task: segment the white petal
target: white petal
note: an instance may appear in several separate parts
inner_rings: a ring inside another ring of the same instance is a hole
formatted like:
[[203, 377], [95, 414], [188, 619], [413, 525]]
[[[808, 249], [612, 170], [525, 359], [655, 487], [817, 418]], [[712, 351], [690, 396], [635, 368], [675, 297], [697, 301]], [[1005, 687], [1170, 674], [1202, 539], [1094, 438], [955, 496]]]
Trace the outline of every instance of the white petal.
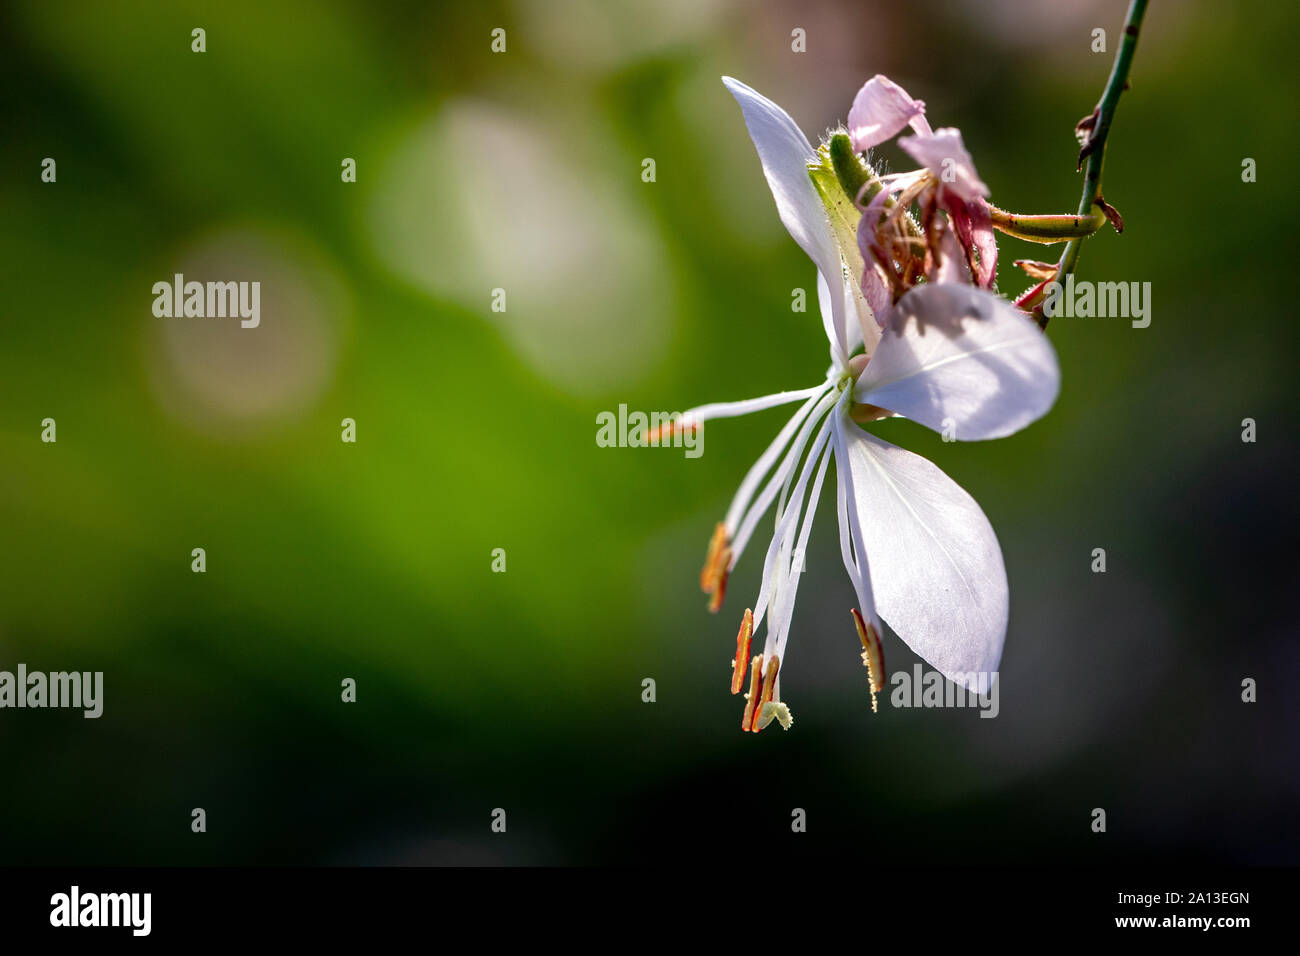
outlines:
[[845, 428], [851, 481], [866, 552], [870, 557], [872, 588], [878, 612], [903, 641], [932, 666], [963, 687], [971, 687], [978, 674], [993, 674], [999, 665], [1008, 620], [1008, 589], [1001, 551], [992, 527], [975, 501], [931, 462], [855, 428]]
[[[826, 209], [809, 176], [809, 165], [820, 162], [807, 138], [792, 119], [782, 108], [735, 79], [723, 76], [723, 82], [741, 107], [745, 122], [757, 151], [780, 217], [790, 234], [816, 265], [821, 277], [830, 289], [838, 288], [843, 279], [840, 252], [833, 236]], [[840, 297], [831, 297], [834, 315], [827, 332], [833, 348], [844, 348], [841, 336], [833, 333], [846, 327]]]
[[862, 582], [855, 548], [849, 526], [849, 503], [847, 499], [848, 485], [846, 480], [847, 460], [846, 452], [842, 451], [843, 439], [839, 432], [841, 426], [837, 420], [834, 442], [834, 452], [837, 463], [837, 515], [842, 561], [861, 604], [866, 594]]
[[[843, 293], [843, 312], [845, 327], [843, 355], [846, 359], [840, 359], [833, 353], [832, 358], [838, 368], [844, 368], [848, 357], [862, 344], [866, 355], [872, 354], [880, 337], [880, 324], [871, 304], [863, 292], [860, 279], [856, 280], [846, 275]], [[831, 295], [824, 281], [819, 277], [818, 288], [820, 305], [822, 309], [824, 324], [836, 321]], [[848, 249], [855, 254], [855, 247], [851, 243]]]
[[854, 490], [850, 477], [850, 467], [845, 432], [851, 429], [857, 431], [859, 427], [850, 421], [841, 408], [837, 408], [832, 437], [836, 463], [837, 495], [837, 509], [842, 559], [858, 599], [858, 609], [867, 621], [879, 626], [871, 582], [871, 574], [868, 559], [862, 547], [862, 535]]
[[919, 285], [898, 301], [878, 348], [855, 385], [854, 400], [881, 406], [943, 433], [947, 418], [957, 440], [980, 440], [1010, 435], [1048, 412], [1059, 393], [1060, 373], [1053, 347], [1038, 326], [1010, 303], [983, 290], [969, 286], [948, 283]]
[[[846, 278], [844, 282], [843, 300], [838, 310], [826, 282], [819, 270], [817, 280], [818, 301], [824, 328], [831, 341], [831, 359], [837, 368], [844, 368], [849, 355], [863, 342], [857, 304], [853, 298], [853, 283]], [[864, 307], [869, 311], [869, 306]]]

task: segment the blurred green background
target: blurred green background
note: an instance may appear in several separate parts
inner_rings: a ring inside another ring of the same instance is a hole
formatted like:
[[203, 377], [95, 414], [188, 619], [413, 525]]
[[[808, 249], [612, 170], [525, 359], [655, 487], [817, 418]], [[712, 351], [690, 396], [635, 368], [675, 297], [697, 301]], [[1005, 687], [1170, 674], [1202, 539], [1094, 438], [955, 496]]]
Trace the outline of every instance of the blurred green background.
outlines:
[[[869, 707], [831, 508], [820, 509], [782, 681], [796, 727], [746, 736], [727, 684], [738, 616], [758, 587], [759, 552], [740, 564], [723, 614], [707, 615], [696, 579], [707, 538], [746, 469], [785, 419], [780, 410], [708, 427], [704, 455], [595, 446], [596, 414], [607, 409], [672, 410], [816, 383], [827, 361], [817, 316], [790, 312], [792, 288], [814, 289], [813, 267], [782, 229], [723, 74], [735, 75], [786, 107], [812, 138], [843, 119], [858, 85], [882, 71], [925, 100], [934, 124], [959, 126], [996, 203], [1023, 212], [1071, 212], [1079, 201], [1072, 125], [1092, 109], [1107, 76], [1126, 6], [1119, 0], [886, 3], [526, 0], [516, 3], [6, 3], [0, 37], [4, 301], [0, 329], [0, 669], [103, 670], [106, 712], [0, 711], [0, 863], [663, 863], [864, 854], [876, 864], [1149, 861], [1297, 862], [1296, 540], [1294, 406], [1297, 315], [1284, 290], [1293, 268], [1297, 8], [1270, 3], [1153, 2], [1106, 156], [1105, 193], [1128, 225], [1085, 244], [1080, 278], [1152, 282], [1152, 326], [1138, 331], [1121, 319], [1059, 319], [1049, 328], [1064, 370], [1061, 399], [1047, 418], [1007, 441], [953, 446], [911, 422], [882, 422], [875, 433], [931, 458], [979, 500], [1001, 538], [1013, 596], [998, 715]], [[151, 285], [174, 275], [262, 281], [262, 326], [153, 317]], [[1028, 285], [1009, 262], [1053, 252], [1002, 238], [1000, 290], [1013, 296]], [[888, 670], [909, 670], [917, 658], [888, 634]], [[1239, 702], [1242, 678], [1260, 681], [1258, 704]], [[807, 809], [808, 834], [790, 834], [791, 808]], [[1108, 834], [1090, 832], [1092, 807], [1108, 810]], [[208, 833], [190, 833], [191, 808], [207, 810]], [[508, 810], [508, 833], [489, 832], [494, 807]], [[1094, 547], [1107, 548], [1108, 573], [1090, 573]], [[1240, 441], [1242, 418], [1258, 420], [1258, 443]], [[56, 158], [57, 184], [40, 182], [42, 158]], [[1090, 52], [1094, 27], [1107, 29], [1108, 53]], [[340, 442], [342, 418], [356, 419], [357, 444]], [[207, 573], [190, 573], [194, 547], [207, 549]], [[344, 677], [358, 681], [357, 703], [339, 701]], [[1258, 161], [1258, 182], [1241, 182], [1242, 158]], [[57, 419], [57, 444], [40, 442], [44, 418]], [[192, 28], [206, 29], [206, 53], [190, 52]], [[357, 183], [340, 182], [343, 158], [356, 159]], [[807, 53], [791, 52], [793, 28], [807, 30]], [[507, 290], [507, 312], [491, 312], [492, 289]], [[657, 681], [657, 703], [641, 702], [644, 677]], [[506, 549], [507, 573], [491, 573], [494, 548]], [[490, 52], [495, 27], [506, 29], [507, 52]], [[656, 159], [657, 181], [641, 181], [642, 158]]]

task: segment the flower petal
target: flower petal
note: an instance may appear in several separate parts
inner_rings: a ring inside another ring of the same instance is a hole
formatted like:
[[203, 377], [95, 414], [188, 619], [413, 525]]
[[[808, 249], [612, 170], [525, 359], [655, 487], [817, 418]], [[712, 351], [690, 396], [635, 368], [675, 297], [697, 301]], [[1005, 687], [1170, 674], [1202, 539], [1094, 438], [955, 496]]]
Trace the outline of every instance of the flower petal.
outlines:
[[864, 298], [873, 312], [878, 327], [882, 329], [887, 325], [892, 308], [892, 295], [887, 280], [878, 263], [873, 260], [866, 263], [863, 274], [862, 291]]
[[[826, 209], [810, 178], [809, 164], [818, 164], [818, 158], [807, 138], [788, 114], [779, 106], [733, 78], [723, 77], [724, 84], [740, 105], [746, 125], [757, 151], [780, 217], [792, 237], [812, 260], [830, 289], [838, 289], [844, 280], [839, 249], [833, 235]], [[833, 320], [827, 332], [833, 349], [843, 348], [842, 336], [835, 331], [846, 329], [843, 296], [832, 296]]]
[[877, 74], [860, 89], [855, 97], [847, 118], [848, 132], [855, 150], [863, 152], [891, 139], [919, 117], [923, 118], [925, 103], [913, 98], [897, 84], [882, 75]]
[[973, 252], [976, 263], [977, 270], [976, 281], [982, 288], [991, 289], [996, 274], [997, 248], [990, 208], [982, 197], [967, 202], [949, 191], [943, 195], [943, 207], [948, 213], [961, 245], [968, 255]]
[[952, 283], [961, 284], [970, 284], [972, 278], [967, 255], [958, 238], [957, 229], [953, 228], [943, 228], [939, 242], [939, 263], [935, 275], [931, 277], [931, 281], [938, 284]]
[[976, 287], [947, 283], [916, 286], [897, 303], [879, 346], [855, 385], [854, 400], [883, 407], [942, 433], [947, 427], [958, 440], [981, 440], [1009, 436], [1048, 412], [1059, 393], [1060, 373], [1053, 347], [1037, 325], [1008, 302]]
[[[831, 359], [835, 366], [840, 367], [847, 361], [847, 357], [862, 340], [861, 332], [857, 328], [859, 323], [847, 321], [849, 315], [857, 315], [856, 311], [851, 313], [847, 310], [855, 304], [848, 298], [842, 295], [837, 305], [820, 270], [818, 270], [817, 279], [818, 303], [824, 329], [831, 344]], [[847, 279], [842, 283], [847, 291], [849, 285]]]
[[931, 170], [945, 187], [966, 201], [989, 196], [989, 189], [978, 176], [971, 156], [964, 146], [960, 132], [955, 128], [948, 127], [933, 131], [930, 135], [919, 134], [899, 139], [898, 145], [917, 161]]
[[849, 463], [846, 433], [850, 430], [859, 430], [857, 425], [851, 422], [845, 413], [848, 405], [836, 409], [832, 432], [833, 452], [836, 461], [837, 495], [837, 513], [842, 559], [858, 600], [858, 610], [865, 620], [879, 628], [879, 620], [872, 591], [869, 561], [864, 551], [858, 510], [852, 484], [849, 478]]
[[910, 648], [949, 679], [968, 689], [977, 684], [977, 675], [997, 672], [1008, 621], [1008, 589], [1001, 551], [995, 533], [977, 503], [933, 463], [855, 428], [845, 428], [850, 476], [866, 553], [870, 556], [872, 588], [879, 614]]
[[887, 325], [893, 302], [888, 280], [876, 256], [878, 248], [877, 227], [885, 204], [890, 198], [891, 189], [882, 189], [865, 205], [859, 224], [857, 235], [858, 250], [864, 264], [861, 291], [873, 314], [878, 329], [882, 329]]

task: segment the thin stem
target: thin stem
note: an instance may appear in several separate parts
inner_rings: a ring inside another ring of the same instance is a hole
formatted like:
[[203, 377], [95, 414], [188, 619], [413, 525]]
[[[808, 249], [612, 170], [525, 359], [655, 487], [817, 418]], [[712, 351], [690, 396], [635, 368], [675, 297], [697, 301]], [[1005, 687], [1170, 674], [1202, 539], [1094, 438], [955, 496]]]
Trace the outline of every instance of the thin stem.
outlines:
[[[1120, 45], [1106, 86], [1093, 114], [1090, 134], [1080, 153], [1080, 162], [1087, 161], [1084, 183], [1078, 214], [1080, 218], [1091, 216], [1095, 207], [1105, 211], [1101, 188], [1102, 172], [1106, 142], [1121, 94], [1126, 87], [1141, 25], [1149, 0], [1131, 0]], [[1063, 279], [1075, 270], [1081, 250], [1082, 238], [1074, 238], [1067, 243], [1058, 266], [1057, 281]], [[1039, 325], [1045, 328], [1049, 317], [1041, 313], [1041, 309], [1036, 309]]]

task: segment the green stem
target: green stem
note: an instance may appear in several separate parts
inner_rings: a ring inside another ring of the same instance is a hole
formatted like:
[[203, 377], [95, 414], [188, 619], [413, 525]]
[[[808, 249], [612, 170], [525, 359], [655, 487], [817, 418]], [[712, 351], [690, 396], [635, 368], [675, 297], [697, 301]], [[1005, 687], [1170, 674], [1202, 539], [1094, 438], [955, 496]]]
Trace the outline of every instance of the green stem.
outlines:
[[[1092, 216], [1095, 207], [1100, 209], [1102, 172], [1106, 142], [1120, 97], [1126, 86], [1142, 21], [1148, 5], [1148, 0], [1131, 0], [1120, 45], [1106, 86], [1095, 112], [1095, 122], [1081, 155], [1081, 160], [1086, 154], [1087, 162], [1083, 189], [1078, 212], [1079, 217]], [[1057, 281], [1062, 280], [1075, 270], [1081, 250], [1082, 238], [1073, 238], [1067, 244], [1058, 265]], [[1045, 327], [1049, 318], [1041, 313], [1041, 308], [1036, 310], [1040, 326]]]

